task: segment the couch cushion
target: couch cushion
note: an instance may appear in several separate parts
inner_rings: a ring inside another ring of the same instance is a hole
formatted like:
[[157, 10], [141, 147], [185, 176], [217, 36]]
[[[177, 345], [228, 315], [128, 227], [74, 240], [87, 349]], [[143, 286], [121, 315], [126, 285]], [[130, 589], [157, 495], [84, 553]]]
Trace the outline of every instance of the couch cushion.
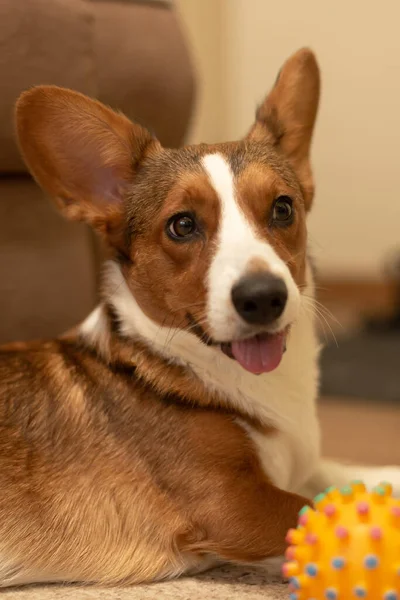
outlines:
[[184, 140], [189, 120], [192, 112], [195, 87], [193, 68], [184, 33], [177, 12], [170, 7], [159, 2], [138, 2], [130, 0], [91, 0], [86, 3], [92, 7], [94, 19], [93, 26], [94, 57], [98, 81], [98, 99], [123, 112], [131, 119], [149, 128], [159, 139], [164, 146], [179, 146]]
[[94, 268], [95, 254], [93, 250], [93, 240], [89, 231], [83, 224], [69, 223], [60, 216], [57, 211], [29, 177], [0, 178], [0, 221], [1, 225], [0, 248], [0, 315], [0, 343], [16, 340], [24, 340], [40, 337], [53, 337], [83, 320], [96, 303], [96, 273]]
[[92, 56], [92, 39], [91, 12], [87, 4], [78, 0], [0, 0], [0, 77], [2, 82], [0, 105], [0, 172], [26, 171], [18, 151], [14, 136], [13, 109], [16, 98], [25, 89], [36, 84], [53, 84], [76, 89], [90, 95], [96, 95], [95, 77]]

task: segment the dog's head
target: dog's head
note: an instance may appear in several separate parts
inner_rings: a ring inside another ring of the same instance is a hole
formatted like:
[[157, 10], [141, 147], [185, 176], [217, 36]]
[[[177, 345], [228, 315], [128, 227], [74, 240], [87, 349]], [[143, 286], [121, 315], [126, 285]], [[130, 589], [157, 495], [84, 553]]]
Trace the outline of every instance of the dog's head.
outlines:
[[75, 92], [51, 86], [36, 87], [23, 94], [18, 102], [16, 113], [19, 143], [28, 166], [39, 183], [57, 202], [62, 212], [70, 219], [86, 221], [102, 234], [114, 250], [129, 288], [143, 312], [157, 324], [186, 329], [209, 344], [220, 344], [223, 350], [251, 372], [266, 372], [276, 367], [282, 357], [286, 333], [298, 313], [301, 290], [305, 280], [306, 242], [306, 215], [312, 205], [313, 191], [309, 154], [319, 95], [319, 72], [314, 56], [309, 50], [301, 50], [289, 59], [281, 71], [275, 86], [257, 111], [256, 120], [247, 136], [239, 142], [211, 145], [203, 144], [176, 150], [163, 149], [155, 138], [145, 129], [99, 103]]

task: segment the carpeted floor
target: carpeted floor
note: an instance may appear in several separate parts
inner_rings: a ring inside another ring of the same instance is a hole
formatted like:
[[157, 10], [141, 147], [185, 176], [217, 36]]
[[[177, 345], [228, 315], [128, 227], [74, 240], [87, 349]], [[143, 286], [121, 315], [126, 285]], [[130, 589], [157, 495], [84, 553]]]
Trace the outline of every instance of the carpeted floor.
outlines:
[[50, 586], [46, 588], [36, 587], [1, 592], [1, 597], [7, 600], [168, 600], [277, 600], [288, 598], [287, 587], [282, 581], [275, 568], [270, 574], [265, 570], [250, 569], [243, 567], [223, 567], [194, 578], [182, 579], [170, 582], [132, 588], [110, 589]]
[[[288, 599], [287, 587], [279, 576], [279, 571], [276, 567], [262, 570], [243, 567], [223, 567], [193, 578], [183, 579], [176, 581], [132, 588], [106, 589], [71, 586], [32, 587], [17, 589], [3, 590], [0, 596], [6, 600], [207, 600], [273, 600]], [[400, 464], [400, 405], [394, 404], [345, 400], [347, 399], [325, 399], [320, 404], [320, 414], [323, 432], [325, 455], [373, 464]]]

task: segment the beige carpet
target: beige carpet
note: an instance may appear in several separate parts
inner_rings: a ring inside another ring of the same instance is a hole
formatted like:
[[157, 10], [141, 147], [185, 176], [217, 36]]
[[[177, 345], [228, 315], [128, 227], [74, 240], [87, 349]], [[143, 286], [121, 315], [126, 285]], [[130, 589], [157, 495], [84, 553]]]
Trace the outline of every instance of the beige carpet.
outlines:
[[[59, 586], [35, 587], [5, 590], [0, 593], [3, 600], [191, 600], [271, 600], [288, 599], [287, 587], [280, 579], [277, 568], [266, 570], [260, 570], [241, 567], [223, 567], [196, 577], [166, 583], [130, 588], [107, 589], [71, 586]], [[400, 464], [400, 447], [398, 431], [400, 430], [400, 406], [358, 401], [332, 400], [320, 403], [320, 414], [323, 432], [325, 454], [336, 458], [347, 459], [376, 464]]]
[[128, 588], [111, 589], [50, 586], [46, 588], [35, 587], [1, 592], [1, 598], [7, 600], [151, 600], [230, 600], [234, 599], [253, 600], [276, 600], [288, 598], [287, 587], [273, 568], [274, 574], [259, 570], [239, 567], [223, 567], [196, 577], [164, 583]]

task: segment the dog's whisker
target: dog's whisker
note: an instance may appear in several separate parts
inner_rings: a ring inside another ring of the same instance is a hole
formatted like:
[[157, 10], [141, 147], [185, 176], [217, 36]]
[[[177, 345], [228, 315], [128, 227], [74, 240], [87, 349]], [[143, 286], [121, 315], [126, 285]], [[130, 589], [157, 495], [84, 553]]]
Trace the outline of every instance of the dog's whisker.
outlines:
[[165, 344], [169, 346], [175, 338], [180, 332], [189, 332], [196, 329], [196, 327], [206, 325], [208, 322], [207, 318], [205, 315], [196, 320], [196, 323], [190, 324], [186, 326], [181, 328], [186, 319], [186, 318], [182, 319], [174, 329], [171, 336]]
[[307, 310], [317, 318], [322, 327], [326, 340], [327, 341], [325, 328], [324, 323], [329, 331], [334, 341], [336, 346], [339, 347], [339, 345], [335, 334], [328, 320], [324, 314], [320, 311], [319, 307], [315, 305], [312, 301], [312, 299], [307, 299], [309, 300], [308, 304], [306, 301], [303, 305], [303, 309]]
[[319, 308], [319, 309], [325, 316], [336, 324], [343, 329], [343, 325], [342, 324], [333, 314], [328, 308], [319, 301], [313, 297], [306, 294], [303, 295], [304, 300]]
[[303, 304], [302, 307], [302, 311], [303, 309], [305, 315], [309, 316], [312, 319], [316, 319], [321, 328], [325, 341], [326, 342], [328, 342], [327, 332], [326, 329], [326, 325], [322, 320], [320, 316], [313, 308], [313, 307]]

